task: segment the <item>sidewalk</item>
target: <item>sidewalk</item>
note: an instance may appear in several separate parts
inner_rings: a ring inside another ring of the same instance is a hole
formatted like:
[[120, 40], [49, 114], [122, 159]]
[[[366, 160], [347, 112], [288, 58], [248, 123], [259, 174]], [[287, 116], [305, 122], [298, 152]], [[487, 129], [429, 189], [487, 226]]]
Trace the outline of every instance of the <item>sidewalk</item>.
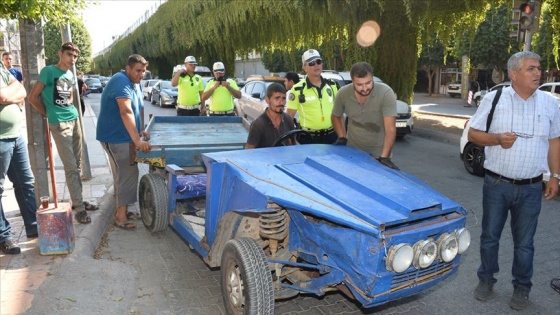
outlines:
[[[42, 256], [39, 252], [38, 239], [27, 240], [23, 223], [11, 184], [8, 180], [2, 200], [6, 217], [10, 222], [15, 237], [21, 247], [22, 253], [18, 255], [5, 255], [0, 252], [0, 281], [1, 285], [0, 294], [0, 314], [18, 314], [26, 312], [31, 306], [37, 291], [49, 276], [55, 274], [53, 270], [61, 266], [66, 269], [65, 263], [78, 260], [82, 257], [92, 257], [108, 224], [112, 220], [114, 209], [113, 201], [108, 190], [112, 184], [112, 178], [105, 154], [99, 142], [95, 140], [95, 134], [97, 119], [88, 105], [83, 119], [92, 175], [92, 180], [83, 181], [83, 190], [84, 200], [96, 203], [100, 206], [100, 210], [88, 212], [92, 219], [92, 223], [85, 225], [74, 222], [75, 242], [74, 252], [69, 255]], [[53, 153], [55, 164], [55, 178], [59, 202], [69, 202], [70, 197], [67, 189], [63, 167], [53, 142]], [[26, 137], [26, 125], [22, 130]]]

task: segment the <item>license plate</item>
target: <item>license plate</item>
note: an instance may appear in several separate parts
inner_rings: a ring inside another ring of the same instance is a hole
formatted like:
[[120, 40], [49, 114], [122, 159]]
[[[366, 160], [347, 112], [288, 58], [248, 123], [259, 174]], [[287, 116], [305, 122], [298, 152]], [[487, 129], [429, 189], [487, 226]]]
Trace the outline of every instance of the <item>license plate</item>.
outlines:
[[407, 125], [407, 123], [405, 122], [396, 122], [396, 127], [398, 128], [402, 127], [406, 127]]

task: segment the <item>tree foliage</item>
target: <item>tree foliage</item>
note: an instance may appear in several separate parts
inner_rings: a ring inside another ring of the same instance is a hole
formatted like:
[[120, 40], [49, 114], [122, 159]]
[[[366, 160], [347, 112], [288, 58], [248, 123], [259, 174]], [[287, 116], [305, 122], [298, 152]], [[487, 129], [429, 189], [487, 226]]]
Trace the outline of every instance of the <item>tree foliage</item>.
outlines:
[[[348, 68], [357, 61], [366, 61], [372, 64], [377, 75], [393, 87], [401, 100], [410, 101], [416, 79], [417, 59], [421, 51], [420, 45], [425, 39], [422, 34], [436, 34], [444, 47], [456, 47], [455, 56], [461, 56], [464, 51], [472, 52], [471, 44], [478, 26], [485, 18], [485, 14], [490, 5], [497, 6], [512, 0], [285, 0], [280, 3], [267, 0], [170, 0], [160, 6], [154, 15], [130, 35], [116, 43], [105, 55], [97, 57], [94, 62], [95, 69], [102, 73], [107, 70], [113, 72], [123, 67], [130, 53], [138, 53], [147, 58], [150, 63], [149, 69], [161, 77], [170, 77], [173, 66], [181, 62], [186, 55], [195, 55], [200, 64], [209, 65], [216, 61], [224, 62], [229, 73], [233, 72], [236, 56], [246, 56], [254, 51], [265, 55], [270, 54], [270, 62], [277, 63], [274, 67], [269, 65], [269, 70], [276, 69], [298, 70], [301, 66], [301, 50], [317, 47], [330, 68]], [[363, 48], [356, 43], [355, 35], [361, 24], [368, 20], [375, 20], [381, 25], [382, 33], [373, 46]], [[462, 34], [468, 34], [470, 39], [463, 45], [453, 45], [453, 39]]]
[[9, 19], [27, 19], [36, 21], [42, 19], [46, 20], [58, 25], [65, 23], [70, 19], [77, 20], [79, 17], [79, 13], [84, 7], [87, 1], [83, 0], [2, 0], [2, 5], [0, 5], [0, 18]]
[[560, 4], [556, 2], [549, 1], [548, 3], [544, 3], [541, 8], [541, 15], [539, 29], [536, 37], [533, 42], [534, 49], [533, 50], [541, 56], [541, 66], [544, 69], [551, 69], [553, 68], [560, 69], [560, 17], [558, 14], [554, 15], [553, 12], [558, 11]]
[[[72, 38], [72, 42], [78, 46], [80, 50], [80, 56], [76, 63], [76, 69], [85, 73], [89, 72], [91, 68], [91, 38], [83, 22], [78, 20], [78, 21], [70, 21], [70, 27]], [[62, 43], [61, 40], [61, 28], [53, 23], [47, 23], [44, 27], [45, 53], [46, 65], [56, 64], [59, 61], [58, 52]]]

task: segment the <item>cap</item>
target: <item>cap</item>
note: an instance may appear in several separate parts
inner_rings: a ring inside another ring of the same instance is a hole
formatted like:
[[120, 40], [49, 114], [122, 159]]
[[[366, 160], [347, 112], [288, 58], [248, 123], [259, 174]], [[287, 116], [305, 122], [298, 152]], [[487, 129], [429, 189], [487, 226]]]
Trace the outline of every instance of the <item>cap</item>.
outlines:
[[184, 63], [195, 64], [195, 65], [197, 64], [196, 60], [194, 56], [187, 56], [184, 61]]
[[216, 71], [221, 72], [225, 71], [225, 67], [223, 63], [221, 62], [215, 62], [213, 65], [213, 71]]
[[309, 49], [303, 54], [302, 59], [302, 63], [304, 64], [312, 61], [317, 59], [321, 59], [321, 57], [318, 51], [313, 49]]

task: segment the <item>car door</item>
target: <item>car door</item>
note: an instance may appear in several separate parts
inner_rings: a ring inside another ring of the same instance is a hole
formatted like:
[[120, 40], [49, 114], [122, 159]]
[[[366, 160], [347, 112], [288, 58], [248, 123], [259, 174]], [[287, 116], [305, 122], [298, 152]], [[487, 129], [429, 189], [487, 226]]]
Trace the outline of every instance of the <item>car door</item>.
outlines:
[[161, 80], [151, 87], [151, 103], [153, 104], [157, 104], [158, 101], [159, 103], [161, 84]]
[[248, 98], [248, 104], [246, 114], [251, 121], [257, 118], [263, 112], [267, 105], [265, 100], [266, 86], [265, 82], [259, 81], [254, 81], [253, 86], [251, 92]]

